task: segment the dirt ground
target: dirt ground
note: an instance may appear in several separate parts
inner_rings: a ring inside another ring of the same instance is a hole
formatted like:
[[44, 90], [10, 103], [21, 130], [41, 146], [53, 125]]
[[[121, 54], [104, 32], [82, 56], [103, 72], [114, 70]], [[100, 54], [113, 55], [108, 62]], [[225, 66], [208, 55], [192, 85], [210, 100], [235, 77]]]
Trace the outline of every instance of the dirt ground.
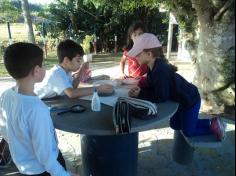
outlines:
[[[221, 147], [215, 149], [197, 148], [195, 151], [193, 163], [186, 166], [180, 165], [174, 162], [171, 155], [173, 144], [173, 130], [169, 128], [168, 121], [162, 123], [158, 129], [148, 131], [139, 133], [139, 149], [138, 172], [138, 176], [235, 176], [235, 122], [233, 121], [226, 120], [227, 124], [227, 138], [223, 142]], [[74, 172], [81, 173], [81, 165], [80, 134], [69, 133], [57, 130], [57, 133], [59, 141], [59, 146], [66, 160], [68, 169]], [[97, 75], [107, 73], [111, 76], [116, 77], [119, 72], [118, 63], [111, 60], [100, 62], [95, 62], [90, 65], [93, 71], [93, 75]], [[193, 78], [193, 69], [190, 62], [175, 62], [178, 64], [181, 76], [182, 75], [191, 82]], [[0, 168], [0, 175], [5, 176], [12, 175], [10, 176], [18, 175], [15, 167], [12, 164], [10, 167], [4, 168]], [[14, 84], [13, 80], [9, 78], [0, 78], [0, 92]], [[210, 107], [202, 107], [202, 110], [206, 110]], [[104, 64], [108, 65], [105, 70], [103, 68]]]

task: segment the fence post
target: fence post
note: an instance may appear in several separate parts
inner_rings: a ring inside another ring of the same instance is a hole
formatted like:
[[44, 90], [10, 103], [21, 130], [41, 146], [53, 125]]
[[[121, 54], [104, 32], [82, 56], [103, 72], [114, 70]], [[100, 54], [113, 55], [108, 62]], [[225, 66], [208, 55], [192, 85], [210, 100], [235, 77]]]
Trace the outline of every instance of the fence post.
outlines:
[[12, 44], [12, 39], [10, 26], [10, 22], [7, 22], [8, 33], [9, 39], [9, 44]]

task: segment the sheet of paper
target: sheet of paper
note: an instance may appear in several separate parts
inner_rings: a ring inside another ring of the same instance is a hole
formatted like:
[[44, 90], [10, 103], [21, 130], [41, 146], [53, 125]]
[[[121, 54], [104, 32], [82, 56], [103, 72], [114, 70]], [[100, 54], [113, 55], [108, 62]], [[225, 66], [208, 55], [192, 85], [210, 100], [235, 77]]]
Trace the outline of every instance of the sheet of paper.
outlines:
[[[128, 91], [130, 90], [126, 87], [117, 87], [119, 88], [115, 88], [115, 93], [111, 96], [106, 96], [102, 97], [102, 96], [99, 97], [101, 102], [102, 103], [113, 107], [115, 104], [119, 96], [120, 97], [127, 97], [128, 95]], [[81, 98], [81, 99], [88, 100], [92, 100], [92, 95], [88, 96], [86, 96]]]

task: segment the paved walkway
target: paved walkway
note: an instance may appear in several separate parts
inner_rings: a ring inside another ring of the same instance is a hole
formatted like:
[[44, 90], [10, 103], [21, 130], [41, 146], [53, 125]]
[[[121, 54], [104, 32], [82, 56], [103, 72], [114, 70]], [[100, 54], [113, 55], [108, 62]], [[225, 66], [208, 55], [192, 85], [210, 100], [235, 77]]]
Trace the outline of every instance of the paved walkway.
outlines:
[[[235, 176], [235, 126], [234, 122], [228, 121], [227, 134], [227, 138], [223, 143], [222, 147], [215, 149], [208, 149], [200, 148], [195, 151], [194, 160], [191, 165], [185, 166], [180, 165], [173, 162], [171, 156], [173, 141], [173, 130], [169, 128], [168, 121], [166, 121], [157, 129], [139, 133], [139, 153], [138, 176]], [[81, 169], [81, 158], [80, 139], [80, 135], [57, 130], [57, 133], [59, 141], [59, 148], [61, 149], [66, 160], [67, 166], [69, 170], [80, 173]], [[94, 70], [94, 75], [103, 74], [108, 74], [115, 77], [118, 75], [119, 71], [118, 62], [113, 60], [108, 60], [102, 63], [96, 62], [91, 64], [91, 68]], [[178, 63], [180, 72], [185, 78], [191, 81], [192, 77], [192, 68], [191, 63], [181, 62]], [[0, 92], [14, 84], [13, 80], [9, 78], [0, 78]], [[15, 167], [13, 166], [4, 169], [0, 169], [0, 175], [5, 176], [11, 175], [12, 176], [17, 175]], [[104, 64], [108, 65], [110, 66], [103, 70]]]

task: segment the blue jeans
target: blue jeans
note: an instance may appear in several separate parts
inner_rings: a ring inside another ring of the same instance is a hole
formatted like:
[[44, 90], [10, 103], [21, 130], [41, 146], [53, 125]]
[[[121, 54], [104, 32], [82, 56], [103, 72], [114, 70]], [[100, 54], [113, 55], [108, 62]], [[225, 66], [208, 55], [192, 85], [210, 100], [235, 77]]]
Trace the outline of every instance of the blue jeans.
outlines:
[[191, 136], [195, 136], [211, 134], [212, 133], [210, 127], [210, 120], [208, 119], [198, 119], [199, 111], [201, 103], [201, 102], [200, 98], [195, 104], [193, 107], [186, 109], [179, 108], [175, 114], [170, 120], [170, 127], [175, 130], [182, 130], [185, 135], [186, 136], [190, 137]]

